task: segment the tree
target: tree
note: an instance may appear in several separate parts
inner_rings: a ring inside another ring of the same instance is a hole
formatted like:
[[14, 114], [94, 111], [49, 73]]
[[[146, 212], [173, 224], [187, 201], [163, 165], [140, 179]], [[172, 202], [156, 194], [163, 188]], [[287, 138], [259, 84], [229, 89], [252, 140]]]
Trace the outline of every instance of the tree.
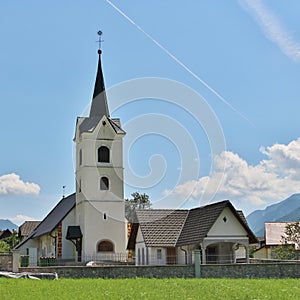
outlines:
[[19, 239], [18, 232], [15, 230], [13, 230], [13, 234], [3, 240], [8, 244], [10, 248], [9, 250], [12, 250], [20, 241], [20, 237]]
[[285, 236], [282, 236], [282, 239], [284, 243], [294, 244], [297, 248], [298, 247], [300, 246], [300, 222], [293, 222], [287, 224], [285, 230]]
[[0, 242], [0, 253], [9, 253], [10, 249], [10, 248], [9, 244], [2, 240]]
[[141, 194], [137, 192], [135, 192], [130, 195], [134, 198], [129, 199], [125, 199], [125, 215], [128, 220], [132, 223], [134, 222], [134, 217], [136, 208], [137, 209], [149, 209], [151, 206], [152, 205], [147, 194]]
[[300, 259], [299, 258], [299, 250], [298, 250], [300, 246], [300, 222], [291, 222], [293, 223], [288, 223], [285, 228], [285, 235], [281, 237], [282, 239], [281, 238], [282, 245], [277, 246], [274, 250], [273, 252], [273, 256], [275, 259], [294, 260]]

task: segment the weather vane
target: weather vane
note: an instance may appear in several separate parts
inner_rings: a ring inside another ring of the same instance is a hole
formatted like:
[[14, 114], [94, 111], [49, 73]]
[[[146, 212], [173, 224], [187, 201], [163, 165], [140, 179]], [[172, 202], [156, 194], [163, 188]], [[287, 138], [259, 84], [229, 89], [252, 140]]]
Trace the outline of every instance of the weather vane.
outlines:
[[99, 37], [99, 40], [97, 41], [99, 45], [99, 50], [101, 50], [101, 44], [104, 40], [103, 41], [101, 37], [103, 33], [100, 29], [97, 33]]

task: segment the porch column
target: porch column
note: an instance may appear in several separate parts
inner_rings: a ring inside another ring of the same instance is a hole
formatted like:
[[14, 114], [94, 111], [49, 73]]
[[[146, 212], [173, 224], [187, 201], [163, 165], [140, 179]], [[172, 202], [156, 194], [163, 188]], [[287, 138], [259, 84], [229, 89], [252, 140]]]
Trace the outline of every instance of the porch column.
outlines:
[[200, 250], [196, 249], [195, 251], [194, 249], [194, 255], [195, 271], [195, 278], [199, 278], [201, 277], [200, 270]]
[[16, 249], [14, 249], [13, 251], [12, 249], [13, 256], [13, 260], [12, 271], [15, 273], [19, 272], [19, 268], [20, 254], [20, 250]]
[[202, 264], [206, 264], [206, 254], [205, 256], [206, 252], [205, 254], [206, 250], [205, 252], [206, 248], [207, 247], [202, 246], [201, 248], [202, 256]]
[[246, 262], [248, 265], [250, 261], [249, 260], [249, 246], [247, 246], [245, 247], [246, 255]]

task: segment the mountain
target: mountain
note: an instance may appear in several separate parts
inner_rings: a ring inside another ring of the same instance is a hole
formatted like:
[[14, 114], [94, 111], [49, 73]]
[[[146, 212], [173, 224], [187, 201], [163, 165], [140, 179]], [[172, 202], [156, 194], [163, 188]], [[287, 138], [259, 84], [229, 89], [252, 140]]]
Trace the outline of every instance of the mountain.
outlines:
[[271, 205], [267, 207], [263, 210], [257, 210], [248, 215], [246, 219], [250, 227], [255, 234], [259, 237], [264, 236], [264, 222], [281, 222], [296, 221], [300, 220], [300, 194], [294, 194], [286, 199], [278, 203]]
[[10, 231], [14, 230], [18, 230], [18, 226], [9, 220], [8, 219], [4, 220], [6, 219], [0, 219], [0, 230], [2, 230], [9, 229]]
[[285, 222], [300, 221], [300, 207], [299, 207], [292, 212], [287, 215], [284, 216], [277, 220], [279, 222]]

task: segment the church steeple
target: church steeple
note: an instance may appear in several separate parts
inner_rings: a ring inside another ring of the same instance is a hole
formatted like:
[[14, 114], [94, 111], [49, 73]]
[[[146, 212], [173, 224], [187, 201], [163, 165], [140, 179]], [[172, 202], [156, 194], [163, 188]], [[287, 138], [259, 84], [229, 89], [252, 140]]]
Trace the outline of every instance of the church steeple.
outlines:
[[109, 115], [101, 62], [101, 30], [99, 33], [98, 67], [89, 117], [81, 117], [77, 118], [75, 138], [76, 150], [76, 225], [80, 226], [82, 237], [82, 257], [97, 254], [100, 258], [102, 253], [108, 251], [106, 246], [102, 248], [102, 243], [109, 245], [114, 253], [126, 253], [126, 224], [124, 223], [125, 217], [123, 154], [123, 138], [125, 134], [121, 127], [120, 120], [115, 118], [111, 119]]
[[99, 56], [98, 61], [98, 66], [93, 95], [92, 103], [89, 117], [101, 117], [104, 115], [108, 117], [109, 117], [109, 112], [108, 108], [106, 95], [104, 81], [102, 69], [101, 58], [101, 54], [102, 52], [99, 48], [98, 53]]

